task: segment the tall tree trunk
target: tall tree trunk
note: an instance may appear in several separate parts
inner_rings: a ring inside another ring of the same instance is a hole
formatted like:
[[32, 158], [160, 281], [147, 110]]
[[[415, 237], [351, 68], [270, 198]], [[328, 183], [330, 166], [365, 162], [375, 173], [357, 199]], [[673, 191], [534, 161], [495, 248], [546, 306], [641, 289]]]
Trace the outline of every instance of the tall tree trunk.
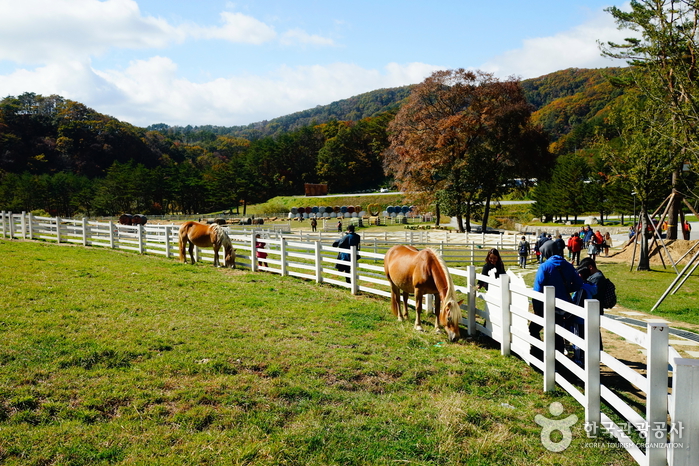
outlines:
[[481, 231], [484, 232], [487, 230], [487, 225], [489, 216], [491, 195], [492, 194], [488, 194], [486, 198], [484, 210], [484, 213], [482, 222]]
[[471, 232], [471, 220], [470, 222], [471, 214], [471, 205], [470, 200], [469, 200], [466, 205], [465, 220], [466, 220], [465, 225], [465, 231], [463, 226], [462, 224], [462, 229], [461, 231]]
[[439, 226], [440, 224], [441, 217], [440, 206], [439, 202], [436, 202], [435, 207], [435, 226]]
[[641, 218], [641, 230], [639, 233], [641, 236], [641, 241], [640, 256], [638, 265], [637, 270], [642, 271], [647, 271], [651, 270], [649, 260], [649, 234], [647, 230], [649, 226], [648, 221], [648, 216], [646, 212], [645, 206], [641, 206], [641, 210], [640, 214]]

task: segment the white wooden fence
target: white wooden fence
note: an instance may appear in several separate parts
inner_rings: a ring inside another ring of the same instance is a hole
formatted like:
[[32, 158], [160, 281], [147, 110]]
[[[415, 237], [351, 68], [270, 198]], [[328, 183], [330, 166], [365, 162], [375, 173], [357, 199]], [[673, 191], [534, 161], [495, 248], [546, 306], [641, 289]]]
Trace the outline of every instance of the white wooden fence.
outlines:
[[[699, 464], [699, 360], [681, 358], [668, 343], [669, 327], [662, 320], [649, 320], [644, 332], [599, 314], [599, 301], [589, 300], [581, 307], [556, 299], [554, 289], [547, 286], [542, 294], [525, 286], [522, 278], [510, 273], [497, 279], [480, 275], [472, 264], [464, 269], [449, 268], [458, 290], [468, 299], [462, 324], [468, 335], [484, 334], [498, 342], [503, 355], [515, 354], [543, 372], [543, 389], [550, 392], [558, 384], [585, 408], [585, 428], [591, 444], [605, 441], [605, 432], [615, 437], [640, 466], [687, 466]], [[265, 248], [256, 249], [255, 231], [231, 231], [230, 235], [237, 252], [237, 265], [256, 271], [260, 270], [349, 288], [352, 294], [363, 292], [390, 297], [390, 288], [383, 271], [383, 253], [373, 252], [363, 246], [359, 260], [356, 248], [351, 249], [351, 260], [347, 263], [337, 259], [337, 253], [344, 251], [324, 244], [322, 240], [271, 235], [263, 240]], [[178, 255], [177, 225], [127, 226], [106, 222], [39, 217], [1, 212], [0, 229], [3, 238], [21, 238], [115, 248], [171, 257]], [[648, 356], [644, 375], [600, 349], [600, 328], [604, 328], [644, 350]], [[645, 411], [641, 412], [622, 399], [612, 386], [602, 384], [601, 364], [645, 393]], [[583, 318], [585, 323], [584, 338], [580, 338], [554, 322], [555, 308]], [[584, 370], [554, 348], [556, 334], [583, 349], [585, 356]], [[528, 330], [529, 320], [543, 326], [543, 341], [531, 337]], [[532, 300], [543, 301], [544, 318], [528, 312]], [[214, 261], [210, 250], [196, 250], [199, 260]], [[568, 380], [557, 368], [557, 363], [580, 380]], [[487, 294], [477, 291], [478, 279], [489, 284]], [[543, 361], [531, 356], [532, 346], [543, 351]], [[349, 273], [338, 272], [334, 267], [339, 263], [350, 265]], [[264, 266], [260, 265], [256, 256], [258, 251], [267, 253]], [[426, 307], [433, 305], [428, 298]]]

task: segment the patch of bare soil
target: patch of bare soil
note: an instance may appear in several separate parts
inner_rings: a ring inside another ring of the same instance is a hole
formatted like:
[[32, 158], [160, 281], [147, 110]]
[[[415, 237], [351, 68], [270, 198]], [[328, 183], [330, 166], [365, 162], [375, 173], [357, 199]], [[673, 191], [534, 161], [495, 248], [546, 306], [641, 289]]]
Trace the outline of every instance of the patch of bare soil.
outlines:
[[[698, 249], [695, 246], [699, 241], [691, 241], [679, 240], [663, 240], [664, 246], [658, 241], [652, 242], [649, 252], [649, 258], [651, 265], [669, 265], [668, 252], [676, 263], [684, 265], [689, 262]], [[604, 256], [602, 260], [608, 260], [614, 262], [624, 262], [630, 264], [634, 258], [636, 263], [640, 255], [640, 242], [634, 249], [634, 242], [626, 244], [621, 250], [609, 256]]]

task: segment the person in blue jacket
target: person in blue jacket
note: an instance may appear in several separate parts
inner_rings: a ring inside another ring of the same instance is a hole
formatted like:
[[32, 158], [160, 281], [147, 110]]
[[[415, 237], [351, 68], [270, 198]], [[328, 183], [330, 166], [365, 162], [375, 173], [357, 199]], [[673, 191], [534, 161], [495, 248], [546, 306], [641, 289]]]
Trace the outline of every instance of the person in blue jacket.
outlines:
[[[572, 303], [571, 294], [580, 290], [583, 285], [583, 281], [573, 265], [562, 256], [563, 252], [555, 248], [545, 249], [545, 261], [538, 268], [533, 287], [534, 291], [543, 292], [545, 286], [553, 286], [555, 290], [555, 298]], [[531, 321], [529, 327], [530, 335], [540, 340], [540, 333], [542, 326]], [[539, 300], [533, 300], [533, 312], [540, 317], [544, 316], [543, 302]], [[566, 313], [556, 308], [556, 323], [565, 327]], [[564, 348], [564, 339], [556, 334], [555, 343], [556, 350], [563, 352]], [[533, 347], [531, 354], [543, 358], [541, 351]]]

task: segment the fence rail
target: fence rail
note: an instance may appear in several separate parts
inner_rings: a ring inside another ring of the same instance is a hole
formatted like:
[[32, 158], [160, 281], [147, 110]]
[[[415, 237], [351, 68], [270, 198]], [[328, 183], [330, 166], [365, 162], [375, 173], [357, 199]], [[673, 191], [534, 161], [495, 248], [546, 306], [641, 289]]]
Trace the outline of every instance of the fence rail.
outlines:
[[[681, 358], [668, 342], [669, 326], [662, 320], [648, 320], [645, 332], [599, 314], [599, 301], [587, 300], [582, 307], [556, 299], [553, 287], [537, 292], [525, 286], [522, 278], [510, 272], [496, 279], [477, 273], [474, 263], [476, 248], [475, 244], [427, 243], [445, 253], [452, 248], [463, 253], [459, 261], [471, 263], [463, 268], [449, 268], [458, 292], [463, 294], [467, 303], [461, 324], [469, 335], [484, 334], [499, 343], [503, 355], [515, 354], [543, 373], [543, 391], [553, 391], [557, 384], [585, 408], [585, 430], [591, 439], [605, 432], [616, 438], [640, 466], [688, 466], [696, 464], [699, 445], [699, 394], [695, 387], [699, 386], [699, 360]], [[336, 255], [343, 250], [325, 244], [336, 238], [313, 234], [285, 235], [269, 230], [265, 232], [264, 248], [257, 249], [255, 236], [260, 230], [230, 229], [229, 235], [237, 251], [237, 265], [256, 271], [260, 270], [348, 288], [352, 294], [363, 292], [390, 297], [390, 285], [383, 274], [384, 251], [401, 240], [387, 235], [364, 238], [361, 253], [352, 248], [349, 262], [339, 260]], [[97, 246], [172, 257], [178, 254], [178, 225], [125, 226], [107, 222], [41, 217], [1, 212], [0, 229], [3, 238], [20, 238]], [[601, 349], [600, 327], [618, 336], [646, 351], [647, 361], [644, 375]], [[613, 388], [601, 383], [601, 364], [641, 390], [645, 396], [644, 412], [626, 402]], [[576, 336], [555, 322], [555, 308], [584, 319], [584, 337]], [[554, 347], [556, 334], [584, 350], [584, 366], [580, 367]], [[542, 340], [531, 336], [528, 330], [529, 320], [543, 326]], [[544, 318], [529, 312], [530, 302], [535, 300], [543, 302]], [[195, 248], [198, 260], [213, 262], [212, 250]], [[335, 268], [337, 264], [349, 265], [350, 272], [341, 272]], [[478, 280], [489, 284], [485, 293], [477, 288]], [[614, 411], [616, 422], [603, 412], [603, 402], [607, 411]], [[532, 348], [540, 350], [541, 358], [532, 355]], [[433, 305], [433, 300], [427, 299], [425, 305], [429, 310]], [[267, 253], [266, 259], [257, 258], [257, 252]], [[671, 376], [671, 390], [667, 392]]]

